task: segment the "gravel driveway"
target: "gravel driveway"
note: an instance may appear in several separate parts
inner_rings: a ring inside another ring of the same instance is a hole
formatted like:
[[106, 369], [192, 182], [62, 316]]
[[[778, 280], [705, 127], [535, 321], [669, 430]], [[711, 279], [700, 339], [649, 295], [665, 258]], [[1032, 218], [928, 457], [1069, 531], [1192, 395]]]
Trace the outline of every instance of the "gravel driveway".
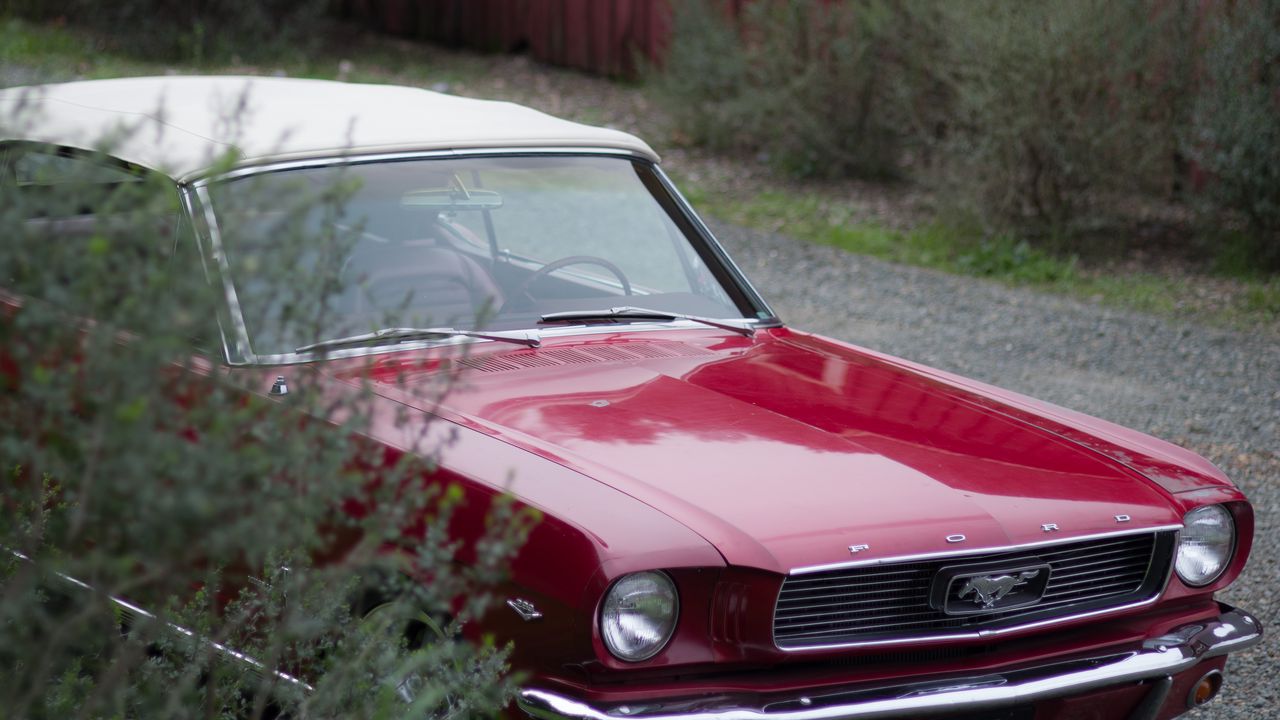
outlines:
[[984, 281], [903, 266], [713, 221], [712, 228], [762, 294], [789, 324], [999, 385], [1151, 433], [1202, 453], [1229, 474], [1253, 502], [1257, 516], [1255, 545], [1247, 570], [1221, 598], [1259, 615], [1269, 633], [1263, 644], [1230, 660], [1224, 694], [1195, 717], [1255, 720], [1280, 716], [1280, 601], [1276, 596], [1277, 569], [1280, 565], [1280, 333], [1249, 335], [1169, 321]]

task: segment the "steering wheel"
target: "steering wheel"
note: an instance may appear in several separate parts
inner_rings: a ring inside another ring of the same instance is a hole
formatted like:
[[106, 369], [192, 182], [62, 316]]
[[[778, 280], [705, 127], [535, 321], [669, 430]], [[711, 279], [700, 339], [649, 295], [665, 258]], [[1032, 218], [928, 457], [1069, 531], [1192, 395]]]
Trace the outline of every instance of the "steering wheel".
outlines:
[[610, 261], [597, 256], [582, 255], [564, 257], [547, 263], [535, 271], [518, 286], [512, 295], [512, 299], [519, 298], [515, 303], [509, 300], [507, 304], [531, 305], [536, 301], [529, 292], [530, 287], [538, 281], [555, 271], [568, 266], [582, 264], [596, 265], [610, 272], [619, 282], [625, 295], [629, 296], [633, 294], [631, 285], [628, 279], [619, 267]]

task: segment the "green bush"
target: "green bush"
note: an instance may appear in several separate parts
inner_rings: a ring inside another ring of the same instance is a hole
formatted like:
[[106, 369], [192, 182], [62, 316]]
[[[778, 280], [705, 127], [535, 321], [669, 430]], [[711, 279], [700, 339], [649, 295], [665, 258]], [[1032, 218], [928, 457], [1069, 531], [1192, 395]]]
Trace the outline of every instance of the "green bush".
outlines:
[[[182, 717], [472, 717], [493, 715], [512, 697], [503, 648], [461, 641], [460, 624], [481, 614], [531, 519], [506, 501], [492, 504], [490, 532], [464, 547], [445, 534], [462, 494], [431, 473], [441, 442], [432, 441], [423, 415], [379, 412], [368, 387], [337, 391], [306, 366], [290, 367], [288, 402], [276, 403], [241, 386], [263, 378], [223, 373], [216, 362], [218, 302], [169, 181], [38, 146], [7, 145], [0, 152], [0, 401], [0, 645], [0, 715], [17, 718]], [[283, 307], [296, 307], [280, 323], [318, 324], [325, 305], [295, 268], [317, 239], [303, 227], [307, 206], [340, 213], [348, 189], [337, 186], [291, 196], [258, 197], [253, 201], [296, 220], [280, 224], [265, 275]], [[397, 455], [362, 438], [377, 412], [378, 422], [400, 425], [409, 452]], [[357, 231], [332, 222], [333, 243], [352, 242]], [[448, 383], [428, 383], [423, 403], [436, 402]], [[258, 668], [230, 656], [220, 646], [235, 648], [262, 662]], [[38, 117], [0, 118], [0, 138], [6, 125], [40, 122]], [[309, 690], [272, 671], [279, 668], [313, 686]], [[122, 598], [156, 616], [149, 618], [110, 598]], [[425, 537], [404, 534], [425, 524]], [[363, 513], [345, 511], [358, 501]]]
[[43, 20], [58, 20], [94, 28], [118, 50], [148, 59], [200, 62], [238, 57], [247, 61], [272, 58], [285, 53], [303, 53], [315, 47], [320, 40], [317, 31], [331, 4], [331, 0], [190, 0], [183, 2], [162, 0], [0, 0], [0, 6], [6, 13]]
[[1178, 131], [1188, 112], [1185, 96], [1188, 13], [1179, 3], [1169, 3], [1159, 11], [1146, 2], [1032, 0], [1013, 4], [999, 1], [950, 5], [956, 97], [955, 125], [947, 144], [945, 171], [951, 196], [993, 225], [1038, 235], [1065, 236], [1125, 212], [1124, 203], [1145, 193], [1168, 194], [1175, 169]]
[[1221, 224], [1236, 232], [1213, 232], [1214, 241], [1228, 239], [1228, 245], [1244, 262], [1233, 263], [1280, 270], [1280, 29], [1280, 0], [1251, 0], [1234, 4], [1217, 16], [1210, 32], [1204, 62], [1204, 81], [1195, 106], [1195, 116], [1186, 151], [1210, 173], [1203, 190], [1206, 201], [1202, 208], [1212, 224]]
[[899, 174], [906, 152], [925, 146], [945, 110], [945, 84], [931, 74], [943, 65], [938, 60], [943, 43], [936, 8], [928, 3], [873, 0], [855, 3], [791, 3], [766, 1], [747, 4], [735, 22], [722, 2], [700, 0], [676, 4], [673, 35], [663, 70], [653, 75], [654, 84], [667, 99], [679, 135], [717, 149], [763, 154], [774, 165], [797, 175], [884, 177]]
[[[1125, 248], [1141, 223], [1166, 228], [1186, 258], [1201, 255], [1183, 209], [1199, 203], [1222, 266], [1280, 268], [1280, 39], [1280, 0], [1214, 4], [1136, 0], [919, 2], [783, 2], [763, 0], [733, 5], [717, 0], [674, 3], [674, 32], [663, 67], [649, 74], [673, 120], [673, 139], [728, 153], [750, 153], [793, 175], [876, 177], [904, 175], [936, 187], [947, 208], [980, 220], [984, 237], [1014, 236], [1059, 251], [1095, 253], [1104, 245]], [[1189, 172], [1197, 165], [1205, 170], [1203, 183]]]

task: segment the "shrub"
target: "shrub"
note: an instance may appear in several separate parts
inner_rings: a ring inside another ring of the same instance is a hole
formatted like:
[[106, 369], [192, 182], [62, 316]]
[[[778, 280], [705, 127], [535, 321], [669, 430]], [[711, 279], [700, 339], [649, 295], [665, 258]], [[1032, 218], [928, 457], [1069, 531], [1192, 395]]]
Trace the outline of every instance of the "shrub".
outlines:
[[122, 51], [150, 59], [192, 61], [198, 62], [239, 57], [245, 60], [268, 59], [283, 53], [302, 53], [315, 47], [319, 40], [317, 29], [331, 4], [330, 0], [192, 0], [185, 2], [160, 0], [0, 0], [0, 6], [11, 13], [44, 20], [59, 19], [98, 30]]
[[[218, 306], [189, 232], [178, 235], [178, 198], [167, 180], [36, 146], [7, 145], [0, 152], [0, 274], [7, 294], [0, 301], [0, 462], [6, 487], [0, 499], [0, 703], [6, 717], [411, 717], [492, 715], [511, 698], [503, 648], [462, 642], [459, 624], [485, 611], [493, 584], [526, 530], [528, 518], [501, 501], [492, 508], [492, 532], [478, 540], [467, 566], [452, 562], [462, 548], [444, 534], [460, 495], [431, 475], [432, 459], [443, 447], [430, 440], [422, 417], [379, 418], [402, 425], [409, 451], [397, 456], [359, 438], [374, 416], [368, 388], [337, 395], [303, 366], [290, 369], [290, 397], [283, 405], [255, 396], [210, 363]], [[297, 221], [281, 224], [272, 250], [280, 265], [263, 268], [283, 306], [324, 312], [293, 262], [316, 244], [303, 229], [307, 206], [340, 212], [347, 190], [333, 186], [313, 193], [255, 199]], [[261, 661], [260, 668], [230, 657], [219, 646], [230, 646]], [[308, 323], [320, 320], [298, 310], [279, 322]], [[306, 681], [312, 690], [271, 671], [276, 667]], [[436, 384], [422, 402], [433, 402], [449, 387]], [[368, 597], [376, 597], [382, 612], [368, 614]], [[154, 618], [110, 599], [125, 598]], [[2, 126], [39, 118], [0, 118]], [[404, 532], [425, 522], [422, 537]], [[406, 637], [411, 622], [423, 632]], [[344, 511], [357, 501], [362, 513]]]
[[1068, 235], [1116, 209], [1114, 204], [1145, 192], [1167, 193], [1174, 173], [1177, 129], [1187, 115], [1185, 96], [1188, 13], [1179, 3], [1169, 3], [1159, 12], [1149, 3], [1090, 0], [1065, 3], [1039, 0], [1030, 2], [950, 5], [956, 97], [956, 126], [948, 142], [946, 164], [951, 195], [993, 225], [1038, 234]]
[[[1247, 0], [1223, 9], [1214, 19], [1204, 60], [1204, 81], [1196, 103], [1194, 120], [1186, 151], [1211, 174], [1204, 186], [1206, 217], [1215, 224], [1235, 225], [1244, 232], [1232, 245], [1243, 246], [1243, 255], [1256, 266], [1280, 269], [1280, 31], [1280, 0]], [[1215, 232], [1214, 236], [1221, 239], [1225, 233]]]
[[935, 6], [923, 2], [899, 3], [876, 0], [854, 3], [790, 3], [766, 1], [746, 4], [735, 22], [724, 3], [700, 0], [676, 4], [673, 36], [662, 72], [653, 75], [658, 91], [668, 97], [677, 132], [716, 149], [760, 153], [781, 169], [800, 175], [890, 176], [899, 173], [906, 151], [925, 145], [941, 118], [945, 84], [932, 75], [943, 64], [935, 61], [943, 44]]

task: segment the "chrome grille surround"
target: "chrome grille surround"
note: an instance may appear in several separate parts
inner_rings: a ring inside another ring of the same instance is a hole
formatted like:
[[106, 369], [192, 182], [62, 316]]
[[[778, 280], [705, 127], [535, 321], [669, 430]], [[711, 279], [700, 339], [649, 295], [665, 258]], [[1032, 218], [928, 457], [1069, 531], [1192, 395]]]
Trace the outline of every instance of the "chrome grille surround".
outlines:
[[[775, 606], [773, 622], [774, 644], [783, 651], [794, 651], [977, 638], [1123, 610], [1155, 602], [1169, 579], [1179, 526], [1173, 525], [1015, 546], [862, 561], [794, 570], [783, 582]], [[950, 616], [929, 602], [935, 578], [945, 568], [972, 566], [977, 569], [1011, 567], [1039, 562], [1048, 563], [1051, 575], [1042, 600], [1030, 606]]]

